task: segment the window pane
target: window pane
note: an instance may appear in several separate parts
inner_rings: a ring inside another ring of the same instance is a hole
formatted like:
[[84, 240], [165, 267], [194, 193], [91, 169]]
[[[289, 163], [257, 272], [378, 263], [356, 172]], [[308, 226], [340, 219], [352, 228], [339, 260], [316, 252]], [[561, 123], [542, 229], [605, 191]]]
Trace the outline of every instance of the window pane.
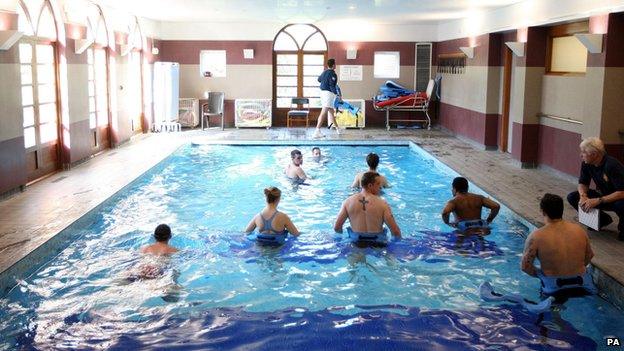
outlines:
[[297, 77], [277, 76], [276, 86], [297, 86]]
[[303, 89], [303, 93], [304, 97], [320, 97], [320, 91], [319, 87], [304, 87]]
[[88, 49], [87, 50], [87, 63], [90, 65], [92, 65], [94, 61], [93, 54], [93, 50], [94, 49], [90, 48]]
[[54, 66], [49, 64], [44, 64], [46, 65], [37, 65], [37, 83], [42, 84], [47, 84], [54, 83], [56, 82], [55, 75]]
[[33, 36], [34, 34], [31, 24], [25, 14], [21, 6], [17, 5], [18, 21], [18, 30], [23, 33], [27, 36]]
[[288, 35], [282, 32], [278, 36], [275, 41], [274, 45], [274, 49], [275, 51], [290, 50], [297, 50], [299, 49], [297, 45], [293, 39]]
[[54, 51], [52, 46], [50, 45], [36, 45], [36, 62], [39, 63], [54, 63]]
[[297, 55], [295, 54], [280, 54], [278, 55], [277, 56], [277, 64], [280, 65], [285, 65], [283, 64], [292, 65], [297, 65], [298, 63]]
[[400, 57], [399, 52], [375, 52], [374, 57], [374, 78], [399, 78], [400, 74]]
[[89, 97], [89, 112], [92, 112], [96, 111], [95, 97]]
[[95, 42], [103, 46], [108, 46], [108, 37], [106, 32], [106, 28], [104, 22], [101, 17], [100, 18], [97, 25], [97, 33], [95, 38]]
[[297, 95], [297, 88], [295, 87], [277, 87], [277, 96], [280, 97], [296, 97]]
[[57, 117], [56, 104], [52, 103], [53, 104], [44, 104], [39, 106], [39, 123], [57, 122], [56, 121]]
[[291, 103], [291, 98], [277, 98], [276, 101], [276, 106], [279, 108], [285, 108], [290, 107]]
[[34, 124], [34, 108], [33, 106], [23, 107], [23, 127], [27, 127], [35, 125]]
[[314, 76], [318, 77], [323, 71], [323, 66], [313, 66], [307, 65], [309, 66], [304, 65], [303, 70], [303, 74], [306, 76]]
[[327, 47], [326, 42], [321, 33], [317, 32], [307, 41], [304, 48], [302, 49], [305, 51], [323, 51], [327, 50]]
[[40, 133], [40, 143], [45, 143], [56, 140], [57, 138], [57, 124], [55, 123], [45, 123], [47, 124], [42, 124], [39, 129]]
[[22, 43], [20, 44], [19, 45], [19, 57], [20, 63], [26, 63], [30, 64], [32, 61], [32, 46], [29, 44]]
[[106, 110], [105, 109], [103, 110], [98, 110], [97, 115], [97, 122], [98, 126], [103, 126], [108, 125], [108, 119]]
[[321, 107], [321, 102], [320, 98], [310, 98], [310, 107]]
[[296, 76], [297, 74], [297, 66], [282, 66], [278, 65], [277, 68], [277, 75], [284, 76], [282, 75], [287, 75]]
[[54, 85], [46, 84], [48, 85], [39, 85], [38, 88], [38, 101], [39, 103], [43, 103], [56, 102], [56, 98], [55, 89]]
[[307, 76], [303, 78], [303, 85], [306, 86], [320, 86], [320, 84], [318, 81], [318, 77], [316, 76]]
[[32, 84], [32, 68], [30, 64], [26, 64], [28, 65], [22, 65], [20, 66], [21, 78], [21, 84], [23, 85]]
[[90, 81], [94, 80], [94, 76], [95, 78], [93, 67], [90, 66], [88, 70], [88, 80]]
[[95, 87], [94, 80], [93, 82], [92, 80], [88, 82], [88, 95], [91, 96], [95, 96]]
[[319, 65], [323, 66], [324, 64], [324, 55], [308, 54], [304, 55], [303, 61], [305, 65]]
[[89, 125], [90, 129], [94, 129], [96, 127], [97, 123], [96, 113], [94, 112], [93, 112], [89, 114]]
[[34, 127], [24, 128], [24, 137], [25, 147], [28, 148], [33, 146], [36, 144], [35, 135], [35, 129]]
[[551, 72], [579, 72], [581, 73], [586, 72], [587, 60], [587, 50], [580, 42], [580, 41], [573, 36], [568, 36], [564, 37], [557, 37], [552, 39]]
[[56, 39], [56, 31], [55, 22], [51, 12], [49, 6], [45, 6], [41, 14], [39, 21], [37, 32], [37, 36], [52, 39], [54, 42]]
[[29, 105], [33, 105], [33, 90], [32, 86], [23, 86], [22, 89], [22, 105], [24, 106]]
[[298, 25], [293, 25], [286, 28], [285, 30], [293, 36], [298, 44], [299, 47], [302, 47], [304, 42], [310, 35], [316, 31], [315, 28], [305, 24], [296, 24]]

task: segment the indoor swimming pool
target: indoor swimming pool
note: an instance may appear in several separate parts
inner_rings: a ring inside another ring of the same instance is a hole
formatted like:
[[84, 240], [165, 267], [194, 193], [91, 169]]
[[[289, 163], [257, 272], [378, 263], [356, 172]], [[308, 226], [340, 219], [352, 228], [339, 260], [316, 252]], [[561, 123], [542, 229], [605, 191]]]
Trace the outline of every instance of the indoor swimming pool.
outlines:
[[[624, 336], [624, 314], [599, 296], [574, 299], [543, 314], [533, 314], [515, 304], [485, 302], [479, 297], [478, 286], [488, 279], [497, 291], [519, 293], [531, 300], [539, 301], [539, 281], [520, 272], [520, 258], [528, 228], [524, 221], [503, 206], [488, 236], [460, 236], [441, 221], [440, 211], [451, 196], [451, 181], [457, 175], [414, 146], [387, 145], [359, 146], [321, 144], [323, 159], [312, 159], [312, 145], [186, 145], [66, 230], [71, 240], [42, 266], [25, 273], [12, 290], [0, 299], [0, 349], [237, 349], [417, 349], [456, 350], [479, 349], [591, 350], [603, 347], [605, 336]], [[371, 151], [381, 156], [379, 170], [392, 185], [382, 193], [392, 208], [404, 239], [376, 248], [358, 248], [332, 228], [343, 200], [355, 192], [350, 187], [355, 173], [366, 170], [365, 156]], [[265, 206], [263, 188], [273, 185], [283, 190], [279, 210], [288, 214], [302, 234], [278, 247], [260, 247], [243, 234], [246, 223]], [[164, 272], [158, 279], [133, 279], [139, 267], [153, 258], [143, 257], [137, 251], [152, 240], [152, 233], [158, 223], [169, 223], [174, 234], [171, 243], [182, 251], [161, 263]], [[305, 186], [292, 184], [283, 174], [293, 148], [303, 151], [303, 167], [310, 178]], [[471, 184], [471, 191], [483, 193]]]

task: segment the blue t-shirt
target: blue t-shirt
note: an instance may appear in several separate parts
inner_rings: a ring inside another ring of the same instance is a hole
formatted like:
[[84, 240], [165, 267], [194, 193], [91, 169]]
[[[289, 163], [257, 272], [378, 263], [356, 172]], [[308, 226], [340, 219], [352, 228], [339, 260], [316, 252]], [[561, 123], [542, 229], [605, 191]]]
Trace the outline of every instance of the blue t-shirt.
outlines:
[[332, 69], [327, 69], [318, 77], [318, 81], [322, 84], [320, 84], [320, 88], [321, 90], [330, 91], [333, 93], [338, 95], [337, 88], [336, 90], [337, 84], [337, 76], [334, 70]]
[[593, 180], [601, 194], [604, 196], [608, 195], [616, 191], [624, 191], [624, 165], [612, 156], [605, 155], [602, 162], [599, 166], [594, 166], [583, 162], [581, 168], [581, 173], [579, 179], [579, 183], [588, 186], [590, 185], [590, 181]]

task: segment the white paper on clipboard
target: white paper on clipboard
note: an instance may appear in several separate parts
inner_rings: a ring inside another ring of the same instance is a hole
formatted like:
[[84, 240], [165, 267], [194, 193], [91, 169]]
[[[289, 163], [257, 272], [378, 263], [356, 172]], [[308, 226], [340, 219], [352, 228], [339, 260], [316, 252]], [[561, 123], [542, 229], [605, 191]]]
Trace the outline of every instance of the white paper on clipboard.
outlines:
[[578, 213], [579, 222], [595, 230], [599, 230], [600, 226], [599, 225], [599, 218], [600, 210], [593, 208], [586, 212], [579, 206]]

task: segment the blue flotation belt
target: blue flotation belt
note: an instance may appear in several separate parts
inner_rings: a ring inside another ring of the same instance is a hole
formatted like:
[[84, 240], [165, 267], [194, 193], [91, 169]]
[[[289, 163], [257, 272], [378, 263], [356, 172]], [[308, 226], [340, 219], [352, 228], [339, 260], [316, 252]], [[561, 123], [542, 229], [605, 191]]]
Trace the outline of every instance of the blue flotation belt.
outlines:
[[284, 244], [288, 235], [288, 231], [284, 230], [282, 233], [276, 234], [269, 234], [255, 233], [250, 236], [250, 238], [260, 244], [265, 245], [275, 245], [275, 246]]
[[581, 275], [556, 277], [554, 276], [545, 276], [540, 269], [537, 274], [541, 282], [542, 288], [542, 292], [547, 295], [552, 295], [565, 290], [578, 288], [586, 290], [590, 294], [597, 294], [597, 289], [592, 280], [591, 274], [589, 269], [586, 269], [585, 273]]
[[479, 288], [479, 293], [481, 298], [486, 301], [507, 301], [517, 303], [522, 306], [530, 312], [535, 313], [542, 313], [550, 310], [551, 305], [555, 298], [551, 296], [537, 303], [532, 303], [528, 301], [518, 294], [502, 294], [494, 292], [494, 291], [490, 283], [486, 281], [481, 284]]
[[465, 231], [469, 229], [485, 229], [489, 227], [489, 225], [487, 221], [480, 219], [476, 219], [478, 220], [469, 220], [459, 221], [457, 224], [457, 228], [461, 231]]
[[378, 233], [362, 233], [354, 232], [351, 227], [347, 227], [347, 232], [349, 237], [353, 242], [364, 243], [387, 244], [388, 240], [387, 232], [387, 228], [383, 228], [382, 232]]

